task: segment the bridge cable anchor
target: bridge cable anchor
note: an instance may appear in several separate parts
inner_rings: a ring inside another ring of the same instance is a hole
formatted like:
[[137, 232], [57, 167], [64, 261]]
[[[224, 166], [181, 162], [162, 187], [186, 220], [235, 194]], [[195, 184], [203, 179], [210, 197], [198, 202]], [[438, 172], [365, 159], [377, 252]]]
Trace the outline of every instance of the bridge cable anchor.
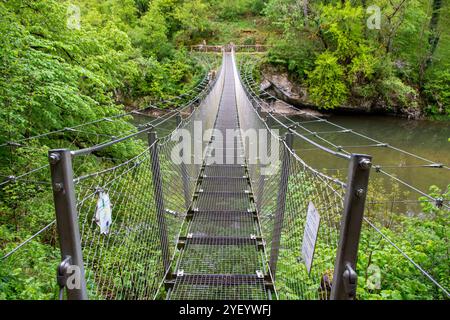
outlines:
[[357, 274], [350, 264], [346, 264], [346, 269], [343, 274], [344, 285], [344, 289], [350, 298], [352, 298], [356, 296], [357, 281]]
[[63, 296], [63, 291], [64, 289], [67, 285], [69, 274], [68, 272], [72, 262], [72, 257], [70, 256], [65, 256], [64, 260], [60, 262], [60, 263], [57, 268], [57, 283], [60, 289], [59, 296], [59, 300], [62, 300]]
[[441, 208], [442, 208], [444, 200], [443, 198], [436, 198], [435, 201], [435, 206], [440, 209]]
[[184, 270], [178, 270], [176, 275], [178, 276], [176, 277], [183, 277], [184, 275]]

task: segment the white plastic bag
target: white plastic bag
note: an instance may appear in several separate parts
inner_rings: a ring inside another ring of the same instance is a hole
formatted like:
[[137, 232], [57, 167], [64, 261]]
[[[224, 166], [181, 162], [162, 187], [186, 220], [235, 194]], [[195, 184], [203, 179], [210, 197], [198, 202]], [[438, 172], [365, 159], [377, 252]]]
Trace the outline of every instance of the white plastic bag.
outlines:
[[108, 193], [103, 191], [99, 191], [99, 196], [97, 202], [95, 218], [95, 221], [100, 228], [101, 234], [108, 234], [109, 232], [110, 226], [112, 222], [111, 207], [110, 199]]

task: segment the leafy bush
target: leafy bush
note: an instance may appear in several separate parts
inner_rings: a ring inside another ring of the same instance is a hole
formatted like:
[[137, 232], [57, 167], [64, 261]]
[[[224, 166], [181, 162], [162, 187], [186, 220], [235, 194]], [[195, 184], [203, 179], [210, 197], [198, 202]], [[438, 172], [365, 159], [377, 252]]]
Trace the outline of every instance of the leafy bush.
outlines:
[[[197, 16], [196, 8], [204, 6], [202, 1], [177, 1], [157, 0], [153, 1], [113, 0], [108, 1], [86, 0], [73, 1], [81, 10], [81, 28], [68, 28], [66, 22], [68, 1], [46, 0], [12, 0], [0, 3], [0, 106], [0, 144], [30, 137], [34, 135], [122, 114], [127, 103], [134, 107], [149, 101], [176, 96], [186, 91], [204, 75], [204, 69], [182, 47], [178, 50], [175, 38], [180, 30], [189, 37], [202, 28], [203, 16]], [[0, 187], [0, 258], [54, 220], [53, 196], [49, 184], [50, 172], [44, 168], [27, 177], [30, 181], [14, 181]], [[5, 260], [0, 261], [0, 299], [56, 299], [55, 268], [59, 260], [56, 231], [53, 225]], [[100, 143], [135, 129], [128, 116], [90, 125], [83, 133], [71, 131], [28, 140], [23, 147], [0, 147], [0, 176], [17, 175], [48, 164], [47, 153], [49, 148], [82, 148]], [[112, 165], [111, 161], [129, 159], [142, 149], [142, 143], [129, 141], [112, 146], [90, 157], [80, 157], [73, 159], [78, 174], [97, 171]], [[196, 29], [184, 30], [192, 17], [196, 18]]]
[[435, 116], [442, 115], [448, 119], [450, 119], [450, 72], [448, 67], [441, 70], [437, 70], [429, 76], [429, 78], [425, 86], [424, 91], [428, 98], [430, 103], [426, 110], [429, 114]]
[[332, 54], [328, 52], [325, 52], [318, 57], [316, 61], [316, 65], [313, 71], [308, 72], [308, 82], [311, 99], [322, 108], [327, 109], [331, 109], [342, 104], [346, 101], [348, 94], [348, 90], [346, 86], [344, 75], [345, 69], [338, 63], [338, 59]]
[[[360, 242], [360, 247], [358, 259], [358, 267], [360, 271], [358, 283], [358, 299], [441, 299], [446, 298], [445, 294], [424, 275], [394, 247], [366, 224], [363, 229]], [[391, 239], [395, 244], [443, 286], [448, 289], [450, 285], [448, 275], [450, 271], [448, 245], [450, 231], [448, 227], [449, 211], [444, 209], [440, 209], [423, 197], [421, 205], [423, 215], [410, 217], [399, 214], [392, 213], [393, 220], [388, 224], [382, 225], [376, 220], [381, 232]], [[450, 198], [450, 184], [444, 192], [435, 186], [430, 186], [430, 195], [436, 198], [441, 198], [448, 202]], [[371, 267], [376, 266], [380, 274], [380, 286], [371, 286], [372, 275]], [[371, 217], [372, 221], [377, 217]]]
[[215, 3], [215, 7], [219, 8], [218, 17], [223, 20], [234, 21], [243, 16], [249, 14], [259, 14], [263, 6], [263, 1], [259, 0], [256, 1], [252, 0], [230, 0], [226, 1], [220, 1]]
[[[439, 118], [448, 119], [448, 93], [448, 45], [449, 33], [446, 27], [448, 20], [448, 7], [441, 7], [441, 1], [411, 0], [408, 5], [378, 0], [371, 4], [380, 6], [382, 16], [380, 29], [367, 28], [369, 14], [362, 2], [340, 1], [309, 1], [307, 8], [303, 7], [303, 3], [293, 0], [269, 0], [263, 11], [273, 30], [272, 41], [274, 46], [270, 53], [269, 62], [286, 66], [291, 73], [302, 81], [306, 73], [324, 62], [322, 54], [333, 54], [342, 68], [343, 75], [340, 83], [319, 86], [315, 85], [317, 79], [306, 82], [313, 85], [309, 90], [314, 102], [321, 102], [320, 97], [325, 97], [329, 108], [335, 108], [346, 101], [352, 106], [374, 106], [388, 110], [394, 109], [413, 116], [418, 116], [424, 112]], [[336, 99], [328, 99], [333, 91], [339, 95]], [[432, 6], [440, 9], [433, 13]], [[345, 90], [340, 89], [344, 84]], [[308, 55], [302, 51], [309, 51]], [[435, 42], [430, 42], [433, 37]]]
[[388, 107], [397, 106], [404, 108], [417, 108], [417, 102], [416, 91], [411, 87], [401, 81], [398, 77], [393, 76], [388, 78], [381, 80], [380, 87], [380, 92], [384, 99], [387, 103]]
[[[277, 65], [283, 65], [292, 75], [301, 80], [306, 79], [306, 73], [314, 68], [316, 56], [314, 48], [307, 41], [306, 43], [297, 38], [287, 38], [274, 42], [269, 52], [268, 58], [268, 62]], [[293, 46], [292, 43], [297, 43], [297, 46]]]

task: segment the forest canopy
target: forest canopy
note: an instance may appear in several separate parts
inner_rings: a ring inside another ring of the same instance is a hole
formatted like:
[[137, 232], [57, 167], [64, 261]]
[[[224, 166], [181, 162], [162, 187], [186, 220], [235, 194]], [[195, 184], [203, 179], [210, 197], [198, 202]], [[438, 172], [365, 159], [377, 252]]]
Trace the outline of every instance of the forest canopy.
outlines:
[[[83, 114], [82, 122], [91, 116], [93, 110], [104, 113], [116, 104], [135, 105], [154, 99], [166, 98], [178, 94], [191, 79], [192, 64], [183, 48], [203, 42], [267, 43], [273, 46], [268, 59], [269, 63], [286, 69], [295, 82], [307, 89], [306, 99], [320, 108], [331, 109], [346, 105], [373, 110], [393, 111], [415, 117], [425, 115], [446, 118], [450, 113], [449, 82], [449, 33], [447, 26], [450, 9], [440, 0], [353, 1], [329, 0], [312, 1], [282, 0], [237, 0], [229, 1], [207, 0], [138, 0], [18, 1], [12, 0], [0, 4], [1, 14], [1, 65], [3, 77], [0, 89], [0, 101], [3, 106], [1, 117], [3, 132], [11, 132], [11, 127], [27, 128], [28, 118], [22, 115], [24, 109], [33, 119], [44, 104], [48, 110], [42, 122], [56, 128], [62, 121], [53, 116], [57, 104], [67, 113], [66, 117], [71, 125], [75, 114]], [[71, 8], [78, 8], [80, 18], [79, 27], [69, 28]], [[33, 121], [33, 128], [40, 131], [40, 121]], [[379, 26], [369, 26], [378, 18]], [[250, 31], [250, 36], [238, 37]]]
[[440, 0], [401, 0], [347, 1], [269, 0], [263, 10], [263, 14], [270, 22], [271, 30], [278, 35], [270, 40], [274, 46], [270, 54], [269, 62], [285, 67], [301, 83], [307, 87], [312, 102], [323, 108], [332, 109], [345, 104], [370, 109], [393, 110], [415, 117], [421, 114], [447, 118], [450, 114], [450, 102], [448, 94], [450, 90], [450, 58], [448, 54], [450, 46], [450, 33], [447, 27], [450, 17], [450, 7]]
[[[2, 142], [5, 138], [14, 139], [44, 131], [73, 125], [103, 116], [111, 115], [121, 109], [120, 105], [131, 106], [143, 105], [147, 101], [167, 98], [182, 93], [191, 83], [195, 74], [195, 65], [180, 44], [204, 28], [205, 20], [198, 9], [204, 10], [204, 5], [199, 1], [147, 1], [119, 0], [101, 1], [87, 0], [70, 2], [49, 0], [31, 1], [14, 1], [0, 2], [1, 17], [0, 24], [0, 65], [2, 76], [0, 87], [0, 123]], [[79, 13], [79, 25], [70, 26], [70, 17]]]
[[[163, 0], [147, 1], [119, 0], [100, 1], [88, 0], [70, 1], [48, 0], [13, 0], [0, 2], [0, 171], [2, 185], [0, 189], [0, 251], [2, 257], [45, 226], [51, 227], [38, 238], [29, 242], [19, 255], [0, 263], [0, 299], [54, 299], [56, 294], [54, 278], [55, 262], [58, 256], [56, 229], [51, 223], [55, 219], [52, 196], [47, 184], [49, 177], [47, 153], [50, 148], [82, 148], [93, 145], [122, 133], [137, 130], [128, 117], [118, 117], [128, 111], [145, 108], [151, 103], [172, 98], [189, 91], [205, 74], [204, 68], [188, 52], [184, 43], [204, 29], [207, 22], [200, 13], [206, 8], [201, 1], [181, 1]], [[132, 142], [115, 147], [82, 164], [83, 170], [105, 167], [118, 159], [128, 159], [141, 149]], [[40, 183], [27, 184], [10, 178], [36, 171], [26, 178]], [[94, 123], [83, 130], [67, 130], [84, 123]], [[109, 117], [117, 120], [95, 122]], [[174, 106], [158, 103], [162, 108]], [[41, 135], [40, 139], [29, 139]]]

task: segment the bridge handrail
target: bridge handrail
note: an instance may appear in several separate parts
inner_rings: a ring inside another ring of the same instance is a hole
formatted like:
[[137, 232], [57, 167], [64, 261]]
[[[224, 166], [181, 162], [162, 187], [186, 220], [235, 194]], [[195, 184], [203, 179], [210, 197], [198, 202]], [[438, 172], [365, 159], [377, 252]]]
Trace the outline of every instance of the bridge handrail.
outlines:
[[235, 51], [239, 51], [241, 49], [252, 49], [256, 50], [253, 52], [264, 52], [268, 50], [268, 49], [272, 47], [271, 45], [260, 44], [246, 45], [245, 44], [239, 45], [234, 44], [220, 45], [215, 45], [200, 44], [196, 45], [191, 45], [190, 49], [191, 51], [206, 52], [220, 52], [226, 48], [231, 49], [231, 47], [233, 47]]
[[[302, 219], [301, 213], [296, 210], [303, 210], [308, 198], [311, 204], [314, 198], [315, 205], [327, 207], [322, 214], [325, 220], [334, 221], [339, 221], [339, 226], [331, 224], [321, 228], [322, 240], [335, 237], [338, 243], [328, 245], [337, 253], [333, 258], [334, 265], [333, 282], [330, 299], [354, 299], [356, 295], [356, 286], [350, 283], [356, 279], [356, 265], [359, 240], [361, 229], [371, 163], [371, 155], [353, 154], [349, 157], [347, 184], [340, 183], [334, 179], [323, 180], [324, 175], [315, 170], [298, 169], [298, 162], [305, 169], [305, 162], [294, 156], [293, 147], [294, 130], [290, 127], [285, 127], [288, 131], [283, 142], [281, 169], [277, 204], [270, 238], [272, 238], [269, 268], [273, 279], [276, 279], [278, 258], [280, 250], [292, 252], [293, 248], [285, 247], [282, 243], [288, 244], [282, 237], [283, 232], [289, 239], [289, 232], [297, 228], [283, 228], [286, 219], [292, 223], [301, 223]], [[256, 113], [263, 108], [259, 101], [253, 97], [245, 87], [242, 81], [236, 81], [236, 93], [242, 104], [240, 114], [241, 122], [248, 126], [251, 119], [244, 119], [251, 110]], [[295, 184], [309, 185], [315, 195], [311, 200], [307, 192], [300, 196], [300, 200], [294, 201], [295, 195], [289, 180]], [[262, 174], [253, 168], [251, 175], [259, 181], [258, 176]], [[241, 80], [236, 62], [234, 61], [235, 77]], [[325, 265], [320, 265], [314, 272], [324, 271]], [[337, 155], [324, 146], [321, 150]], [[315, 143], [302, 135], [298, 136], [306, 141]], [[257, 184], [256, 189], [259, 189], [262, 182], [252, 181]], [[233, 60], [235, 61], [234, 47], [232, 49]], [[332, 186], [329, 182], [336, 183], [337, 187]], [[351, 274], [351, 281], [345, 274]], [[287, 211], [286, 206], [290, 207], [292, 211]], [[285, 219], [284, 214], [290, 215]], [[302, 281], [301, 275], [297, 280]], [[255, 126], [252, 121], [250, 127]], [[291, 162], [291, 158], [298, 160]], [[296, 240], [302, 242], [301, 238]], [[347, 154], [343, 157], [347, 159]]]
[[213, 82], [210, 86], [206, 87], [196, 96], [191, 100], [179, 108], [173, 109], [168, 113], [172, 114], [162, 120], [155, 125], [147, 124], [141, 125], [145, 128], [136, 132], [120, 138], [104, 143], [86, 148], [71, 151], [72, 156], [80, 156], [89, 154], [103, 149], [137, 136], [150, 131], [164, 123], [186, 109], [191, 107], [195, 102], [200, 100], [209, 93], [209, 92], [214, 85], [218, 77], [216, 77]]
[[[332, 150], [316, 142], [297, 132], [298, 131], [291, 130], [293, 134], [297, 136], [303, 140], [313, 145], [321, 150], [325, 152], [343, 159], [350, 160], [351, 156], [348, 154], [346, 154]], [[250, 97], [260, 108], [264, 108], [263, 107], [252, 88], [248, 88], [244, 85], [244, 89], [247, 93], [250, 99]], [[288, 130], [293, 127], [292, 126], [288, 126], [286, 125], [281, 121], [275, 117], [273, 115], [270, 111], [269, 116], [283, 127]], [[240, 73], [238, 73], [239, 78], [242, 80], [240, 76]], [[247, 91], [250, 89], [252, 91]]]
[[[434, 277], [423, 268], [407, 253], [403, 250], [387, 235], [381, 230], [372, 222], [368, 218], [364, 216], [363, 219], [369, 226], [371, 228], [379, 235], [408, 261], [412, 264], [414, 268], [418, 270], [421, 274], [429, 280], [448, 297], [450, 297], [450, 293], [448, 289], [444, 288]], [[314, 118], [326, 121], [331, 124], [345, 131], [345, 132], [350, 131], [353, 133], [362, 137], [366, 137], [365, 135], [356, 132], [324, 119], [318, 118], [320, 117], [313, 116]], [[408, 184], [406, 186], [436, 203], [437, 199], [434, 198], [424, 193], [418, 189]], [[266, 91], [265, 90], [261, 90], [264, 94], [275, 100], [279, 101], [293, 109], [295, 109], [293, 106], [275, 97]], [[431, 163], [434, 164], [434, 162], [430, 160], [421, 157], [410, 153], [406, 151], [394, 147], [391, 149], [397, 150], [403, 153], [411, 155]], [[246, 81], [246, 87], [251, 89], [255, 96], [256, 95], [251, 85]], [[405, 184], [402, 180], [398, 178], [388, 174], [392, 178], [401, 183]], [[369, 137], [367, 137], [369, 139], [382, 145], [382, 142], [376, 140]], [[385, 173], [384, 171], [377, 167], [377, 172]], [[447, 205], [443, 204], [443, 206], [448, 207]], [[257, 99], [262, 99], [258, 97]], [[286, 116], [283, 117], [287, 118]]]
[[[312, 122], [316, 121], [325, 122], [328, 124], [338, 128], [344, 132], [350, 132], [355, 135], [376, 143], [375, 147], [386, 147], [399, 152], [429, 163], [429, 165], [423, 165], [419, 167], [437, 168], [441, 168], [446, 170], [450, 169], [447, 165], [439, 164], [434, 161], [393, 146], [387, 143], [377, 140], [353, 130], [344, 127], [331, 121], [319, 117], [314, 115], [310, 115], [316, 120], [312, 120]], [[374, 164], [375, 172], [383, 174], [409, 188], [437, 205], [443, 201], [440, 199], [436, 199], [425, 192], [419, 189], [397, 177], [381, 169], [385, 166], [375, 165]], [[302, 129], [331, 145], [338, 150], [341, 150], [348, 154], [351, 153], [344, 150], [343, 147], [335, 145], [323, 138], [317, 133], [310, 130], [303, 126], [301, 126]], [[293, 110], [297, 110], [296, 108], [282, 100], [274, 96], [265, 90], [261, 90], [262, 94], [283, 104]], [[255, 84], [252, 78], [253, 85], [249, 83], [248, 77], [246, 77], [246, 86], [252, 90], [254, 96], [261, 101], [262, 101], [258, 94], [254, 91], [253, 86]], [[280, 115], [285, 119], [289, 121], [294, 125], [300, 125], [299, 123], [294, 121], [282, 114], [278, 113]], [[443, 207], [450, 209], [450, 204], [441, 203]], [[272, 112], [268, 112], [271, 114], [271, 118], [273, 118]]]
[[[182, 226], [190, 201], [185, 197], [190, 197], [195, 185], [188, 177], [198, 177], [201, 165], [187, 167], [170, 161], [171, 153], [178, 142], [170, 138], [173, 133], [182, 128], [192, 127], [194, 115], [200, 115], [206, 129], [213, 124], [209, 119], [216, 117], [212, 104], [218, 103], [216, 95], [222, 91], [221, 85], [218, 81], [223, 79], [223, 63], [219, 73], [200, 94], [182, 107], [173, 111], [156, 124], [144, 124], [138, 131], [108, 142], [78, 150], [56, 149], [48, 151], [52, 177], [52, 183], [58, 231], [60, 235], [60, 247], [63, 258], [70, 257], [72, 264], [80, 267], [82, 275], [82, 285], [80, 289], [66, 287], [69, 299], [88, 299], [87, 284], [100, 295], [105, 295], [105, 291], [110, 289], [96, 281], [89, 283], [90, 276], [97, 271], [104, 272], [103, 281], [111, 281], [104, 278], [113, 276], [107, 266], [103, 266], [102, 257], [97, 257], [97, 247], [91, 248], [94, 241], [99, 248], [106, 251], [118, 249], [112, 244], [104, 243], [104, 238], [98, 236], [97, 231], [89, 226], [92, 206], [96, 196], [105, 190], [111, 198], [112, 207], [116, 212], [115, 219], [124, 219], [131, 214], [132, 220], [116, 225], [117, 238], [112, 235], [112, 241], [126, 241], [130, 237], [141, 236], [141, 225], [157, 221], [155, 225], [147, 225], [143, 233], [151, 241], [150, 256], [155, 263], [161, 253], [164, 266], [164, 271], [157, 267], [155, 274], [161, 272], [164, 279], [174, 259], [176, 253], [171, 240], [175, 229]], [[75, 177], [74, 172], [73, 158], [92, 153], [133, 138], [144, 133], [148, 133], [148, 147], [132, 158], [113, 167]], [[154, 129], [176, 116], [177, 126], [167, 135], [159, 139]], [[122, 183], [131, 188], [153, 188], [153, 191], [135, 194], [130, 190], [117, 190], [118, 186], [123, 189]], [[145, 288], [153, 296], [158, 294], [159, 290], [155, 281], [152, 286]], [[175, 173], [183, 177], [182, 181], [166, 181]], [[126, 293], [126, 287], [122, 285], [115, 293], [119, 295], [135, 293]], [[138, 274], [137, 266], [130, 261], [128, 267]], [[177, 213], [172, 217], [166, 213], [167, 208], [174, 209]], [[65, 274], [65, 259], [60, 264], [61, 274]], [[182, 114], [187, 108], [191, 108], [188, 115], [183, 121]], [[134, 253], [141, 256], [141, 249], [133, 247]], [[160, 248], [156, 250], [157, 242], [159, 233]], [[186, 201], [181, 202], [183, 191]], [[206, 107], [209, 113], [203, 118]], [[198, 107], [193, 104], [200, 100]], [[141, 203], [144, 197], [147, 200]], [[86, 266], [86, 277], [84, 270]]]

